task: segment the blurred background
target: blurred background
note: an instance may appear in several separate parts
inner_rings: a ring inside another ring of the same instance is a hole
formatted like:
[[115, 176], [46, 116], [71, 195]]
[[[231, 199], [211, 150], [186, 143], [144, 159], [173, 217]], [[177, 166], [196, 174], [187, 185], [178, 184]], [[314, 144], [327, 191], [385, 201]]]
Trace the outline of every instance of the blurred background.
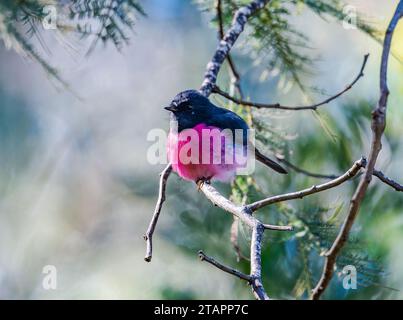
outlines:
[[[198, 260], [197, 251], [201, 249], [218, 260], [248, 272], [248, 261], [238, 261], [230, 242], [231, 217], [208, 202], [195, 186], [172, 175], [168, 183], [167, 198], [154, 237], [154, 255], [151, 263], [144, 262], [145, 244], [143, 238], [153, 211], [157, 195], [159, 174], [164, 165], [151, 165], [147, 160], [147, 151], [151, 144], [146, 135], [153, 128], [168, 129], [169, 115], [163, 108], [178, 91], [201, 86], [205, 67], [217, 45], [217, 30], [210, 24], [211, 15], [201, 12], [197, 4], [184, 0], [149, 0], [142, 3], [147, 16], [139, 16], [128, 44], [119, 52], [113, 45], [97, 45], [89, 57], [84, 54], [92, 41], [47, 30], [42, 31], [48, 49], [43, 54], [58, 71], [70, 88], [60, 87], [39, 65], [0, 44], [0, 299], [253, 299], [246, 284]], [[348, 94], [317, 111], [290, 112], [256, 111], [256, 116], [281, 135], [290, 161], [305, 169], [320, 173], [337, 174], [344, 172], [362, 155], [367, 154], [370, 138], [370, 113], [379, 95], [379, 66], [382, 45], [358, 30], [343, 28], [339, 22], [318, 17], [308, 10], [302, 9], [290, 18], [298, 30], [303, 30], [311, 39], [310, 50], [315, 62], [312, 73], [301, 77], [313, 101], [320, 100], [345, 87], [358, 73], [364, 54], [371, 53], [364, 76]], [[330, 246], [338, 227], [323, 226], [316, 217], [340, 220], [345, 214], [357, 180], [327, 192], [263, 210], [260, 219], [270, 222], [299, 223], [297, 231], [291, 234], [266, 233], [263, 260], [263, 276], [269, 296], [280, 299], [304, 299], [319, 278], [323, 259], [318, 248]], [[359, 281], [357, 290], [345, 290], [336, 275], [324, 297], [335, 299], [403, 299], [403, 196], [374, 178], [352, 235], [350, 250], [338, 263], [357, 265]], [[395, 34], [389, 77], [391, 95], [388, 109], [387, 128], [377, 169], [403, 183], [402, 161], [403, 153], [403, 66], [403, 22]], [[279, 74], [265, 74], [262, 65], [246, 57], [245, 50], [237, 46], [232, 53], [241, 74], [245, 95], [255, 101], [280, 102], [287, 105], [307, 104], [307, 97], [297, 87], [284, 85]], [[256, 198], [299, 189], [323, 181], [292, 172], [286, 177], [276, 175], [259, 166], [254, 176], [261, 189]], [[384, 31], [398, 1], [357, 0], [348, 2], [366, 15], [380, 30]], [[43, 289], [43, 267], [51, 264], [57, 268], [57, 289]], [[240, 227], [239, 243], [244, 254], [248, 255], [249, 230]], [[229, 102], [212, 94], [213, 102], [226, 107]], [[217, 184], [224, 194], [230, 195], [230, 186]], [[224, 84], [228, 73], [224, 67], [219, 78]], [[287, 212], [299, 217], [298, 221], [292, 220]]]

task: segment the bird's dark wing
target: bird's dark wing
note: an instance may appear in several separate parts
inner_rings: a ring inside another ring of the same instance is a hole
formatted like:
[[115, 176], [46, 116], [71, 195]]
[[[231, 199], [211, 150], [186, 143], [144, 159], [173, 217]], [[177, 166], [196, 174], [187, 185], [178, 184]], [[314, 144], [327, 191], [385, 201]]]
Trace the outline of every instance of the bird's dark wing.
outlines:
[[214, 111], [210, 113], [210, 116], [206, 119], [207, 125], [214, 126], [221, 129], [232, 129], [230, 130], [240, 129], [247, 130], [248, 126], [244, 120], [239, 116], [233, 112], [229, 110], [221, 108], [215, 107]]
[[[230, 129], [233, 131], [236, 129], [242, 129], [244, 134], [243, 137], [243, 144], [247, 147], [247, 131], [249, 128], [247, 124], [243, 119], [233, 112], [229, 110], [216, 107], [218, 108], [212, 113], [214, 117], [209, 118], [207, 124], [213, 126], [217, 127], [221, 129]], [[274, 161], [263, 155], [259, 150], [255, 149], [255, 155], [257, 160], [271, 168], [276, 171], [283, 174], [287, 174], [287, 172], [284, 168]]]

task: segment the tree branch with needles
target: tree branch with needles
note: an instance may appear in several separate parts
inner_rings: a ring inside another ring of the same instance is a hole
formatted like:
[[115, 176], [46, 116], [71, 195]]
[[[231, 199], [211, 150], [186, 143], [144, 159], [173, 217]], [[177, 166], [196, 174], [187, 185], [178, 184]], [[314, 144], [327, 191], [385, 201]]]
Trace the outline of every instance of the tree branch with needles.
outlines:
[[325, 255], [325, 263], [323, 269], [322, 275], [312, 293], [311, 298], [315, 300], [320, 298], [328, 286], [332, 278], [337, 257], [347, 240], [352, 227], [359, 212], [360, 207], [372, 178], [377, 159], [382, 147], [381, 139], [386, 125], [386, 115], [389, 92], [387, 80], [388, 66], [392, 40], [394, 31], [399, 21], [403, 16], [403, 0], [401, 0], [398, 5], [385, 34], [381, 63], [380, 78], [380, 96], [378, 104], [372, 114], [372, 123], [371, 121], [372, 136], [371, 147], [368, 159], [368, 164], [357, 188], [350, 202], [350, 208], [338, 235], [329, 251]]
[[212, 92], [220, 95], [235, 103], [245, 106], [254, 107], [258, 109], [267, 109], [290, 110], [297, 111], [308, 110], [312, 110], [316, 111], [320, 107], [325, 105], [335, 100], [350, 90], [358, 82], [360, 78], [364, 76], [364, 71], [370, 54], [365, 54], [359, 73], [351, 83], [347, 85], [344, 89], [330, 97], [320, 102], [311, 105], [301, 106], [289, 106], [281, 105], [280, 103], [268, 104], [252, 102], [236, 98], [221, 89], [216, 85], [213, 87]]
[[[280, 162], [284, 164], [289, 168], [296, 172], [304, 175], [310, 177], [320, 179], [333, 179], [337, 178], [337, 175], [331, 174], [314, 173], [299, 167], [280, 156], [276, 156], [276, 159]], [[373, 171], [373, 175], [375, 176], [381, 181], [387, 185], [391, 187], [396, 191], [403, 192], [403, 185], [400, 184], [392, 179], [388, 177], [381, 171], [374, 169]]]
[[[236, 88], [241, 98], [243, 97], [243, 94], [240, 83], [240, 75], [236, 67], [232, 57], [230, 53], [228, 53], [227, 58], [228, 64], [231, 72], [232, 78], [232, 82]], [[222, 8], [222, 1], [220, 0], [216, 0], [215, 7], [217, 14], [218, 27], [218, 31], [219, 39], [221, 40], [225, 37], [224, 26]]]
[[229, 29], [224, 35], [219, 44], [210, 62], [208, 63], [204, 78], [200, 91], [204, 96], [209, 96], [215, 85], [219, 71], [222, 65], [239, 36], [243, 31], [247, 21], [255, 12], [263, 7], [271, 1], [269, 0], [253, 0], [248, 5], [241, 7], [235, 12], [231, 27]]
[[[335, 179], [338, 175], [330, 174], [314, 173], [301, 168], [295, 165], [282, 157], [276, 156], [276, 158], [278, 161], [283, 163], [288, 167], [296, 172], [304, 175], [310, 177], [320, 179]], [[392, 179], [388, 177], [381, 171], [374, 169], [373, 171], [373, 175], [375, 176], [381, 181], [387, 185], [391, 187], [396, 191], [403, 192], [403, 185], [400, 184]]]
[[[227, 56], [227, 60], [229, 67], [229, 71], [231, 80], [231, 84], [236, 90], [240, 97], [243, 98], [243, 93], [240, 82], [240, 75], [235, 65], [235, 63], [230, 53], [229, 52]], [[247, 259], [242, 253], [238, 242], [239, 240], [239, 219], [234, 217], [233, 222], [231, 228], [231, 238], [230, 236], [231, 243], [236, 253], [238, 262], [242, 259]], [[223, 16], [222, 7], [222, 0], [216, 0], [215, 4], [216, 16], [217, 14], [218, 32], [220, 42], [225, 36]]]
[[[352, 199], [349, 212], [337, 238], [327, 254], [322, 276], [312, 294], [313, 299], [319, 298], [326, 288], [333, 274], [334, 265], [338, 254], [345, 243], [373, 174], [382, 181], [400, 191], [402, 186], [374, 169], [377, 157], [381, 148], [381, 139], [385, 126], [385, 116], [387, 103], [388, 91], [386, 78], [387, 72], [387, 65], [393, 31], [403, 12], [403, 4], [402, 0], [399, 5], [386, 34], [382, 59], [381, 78], [381, 97], [377, 107], [373, 113], [372, 121], [373, 139], [368, 161], [363, 157], [355, 162], [350, 169], [340, 176], [315, 174], [299, 168], [283, 159], [281, 160], [294, 170], [313, 177], [330, 179], [326, 182], [297, 191], [268, 197], [250, 204], [238, 205], [221, 194], [208, 182], [198, 182], [198, 188], [212, 203], [242, 222], [252, 230], [250, 249], [250, 272], [247, 274], [225, 265], [199, 251], [200, 259], [225, 272], [235, 276], [249, 283], [256, 298], [262, 300], [270, 299], [262, 282], [262, 263], [261, 259], [263, 235], [266, 230], [277, 231], [292, 231], [292, 226], [278, 226], [265, 224], [254, 216], [255, 212], [267, 206], [286, 201], [299, 199], [335, 188], [352, 179], [364, 171], [357, 189]], [[220, 90], [216, 84], [218, 74], [225, 60], [231, 61], [229, 54], [235, 42], [244, 29], [247, 20], [258, 10], [268, 4], [271, 0], [255, 0], [235, 12], [231, 27], [224, 33], [221, 14], [221, 1], [216, 2], [220, 36], [219, 44], [211, 60], [208, 65], [200, 91], [206, 98], [212, 93], [218, 93], [238, 104], [260, 108], [268, 108], [292, 110], [314, 110], [336, 99], [351, 89], [364, 74], [364, 70], [368, 59], [368, 55], [364, 55], [364, 60], [358, 75], [347, 87], [338, 93], [322, 102], [308, 106], [287, 107], [277, 104], [271, 105], [254, 103], [235, 98]], [[166, 184], [173, 167], [169, 164], [161, 174], [159, 194], [155, 210], [147, 232], [144, 238], [147, 242], [146, 261], [151, 261], [152, 253], [152, 238], [165, 198]], [[235, 68], [231, 68], [234, 76], [239, 80]]]
[[353, 166], [345, 173], [337, 178], [325, 183], [318, 185], [313, 185], [312, 187], [298, 191], [275, 196], [270, 197], [262, 200], [257, 201], [247, 206], [252, 212], [256, 211], [266, 206], [276, 203], [296, 199], [301, 199], [305, 197], [313, 194], [331, 189], [338, 186], [356, 176], [360, 169], [366, 166], [366, 158], [361, 158], [353, 164]]

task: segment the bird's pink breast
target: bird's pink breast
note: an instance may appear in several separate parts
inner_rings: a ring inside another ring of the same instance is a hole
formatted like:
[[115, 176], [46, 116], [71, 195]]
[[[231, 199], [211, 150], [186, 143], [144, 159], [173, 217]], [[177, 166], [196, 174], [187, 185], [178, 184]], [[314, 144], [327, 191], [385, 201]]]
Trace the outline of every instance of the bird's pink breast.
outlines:
[[[184, 130], [179, 133], [170, 132], [167, 145], [168, 158], [172, 165], [173, 169], [181, 177], [187, 180], [194, 181], [201, 179], [214, 179], [222, 181], [229, 181], [234, 177], [237, 166], [233, 163], [226, 163], [225, 151], [229, 146], [225, 144], [225, 139], [221, 136], [219, 128], [203, 124], [199, 124], [193, 128]], [[221, 143], [218, 151], [214, 142], [214, 138], [221, 139]], [[214, 161], [214, 157], [220, 155], [219, 162]], [[210, 136], [206, 137], [206, 129]], [[209, 139], [211, 142], [205, 141]], [[206, 164], [206, 159], [208, 160]]]

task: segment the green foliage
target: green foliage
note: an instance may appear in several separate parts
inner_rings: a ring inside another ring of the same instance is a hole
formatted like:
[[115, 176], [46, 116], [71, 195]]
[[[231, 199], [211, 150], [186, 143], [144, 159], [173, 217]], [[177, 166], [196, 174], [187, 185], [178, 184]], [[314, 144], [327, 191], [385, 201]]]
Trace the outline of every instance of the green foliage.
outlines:
[[[40, 53], [32, 38], [35, 36], [41, 47], [46, 50], [46, 45], [42, 37], [42, 21], [48, 15], [44, 7], [51, 5], [56, 8], [57, 16], [57, 28], [61, 31], [77, 33], [82, 37], [93, 36], [94, 40], [88, 52], [89, 53], [93, 50], [99, 38], [105, 43], [112, 42], [119, 50], [128, 40], [127, 31], [133, 28], [134, 20], [134, 14], [137, 13], [144, 15], [144, 11], [137, 1], [131, 0], [75, 0], [68, 2], [61, 0], [24, 0], [18, 1], [6, 0], [0, 2], [0, 38], [5, 44], [7, 48], [11, 48], [17, 52], [28, 56], [40, 64], [47, 73], [59, 81], [66, 85], [54, 67], [50, 65]], [[93, 26], [98, 28], [96, 32], [92, 32]]]
[[[276, 235], [270, 234], [263, 255], [263, 259], [278, 261], [285, 261], [286, 266], [264, 271], [275, 279], [279, 270], [278, 277], [284, 279], [277, 289], [279, 297], [286, 291], [291, 292], [293, 298], [307, 298], [315, 285], [321, 272], [321, 255], [329, 249], [336, 236], [347, 207], [340, 200], [331, 206], [323, 207], [314, 196], [313, 200], [302, 201], [302, 205], [278, 204], [275, 208], [266, 209], [261, 218], [280, 225], [289, 224], [294, 225], [295, 231], [292, 235]], [[291, 80], [301, 88], [305, 90], [300, 77], [311, 72], [313, 67], [312, 52], [309, 47], [309, 37], [291, 24], [291, 17], [306, 7], [324, 19], [332, 17], [340, 21], [344, 20], [343, 4], [339, 0], [310, 1], [300, 0], [290, 1], [274, 0], [249, 20], [246, 28], [243, 46], [255, 65], [266, 65], [266, 74], [276, 69], [282, 76], [282, 81]], [[327, 153], [332, 157], [331, 161], [336, 161], [336, 167], [341, 172], [350, 166], [356, 156], [351, 154], [348, 143], [359, 137], [363, 124], [363, 119], [367, 120], [368, 105], [363, 103], [359, 108], [347, 108], [346, 117], [347, 132], [340, 127], [335, 118], [326, 114], [326, 122], [319, 118], [325, 117], [321, 112], [315, 115], [324, 123], [333, 143], [329, 144], [317, 135], [297, 141], [302, 150], [295, 150], [301, 157], [299, 164], [306, 160], [312, 164], [312, 159], [307, 159], [305, 150], [330, 149]], [[229, 108], [235, 111], [251, 124], [256, 131], [257, 145], [261, 150], [288, 157], [292, 138], [286, 131], [279, 128], [260, 112], [254, 112], [248, 107], [238, 111], [236, 106], [229, 104]], [[359, 273], [358, 287], [373, 286], [382, 281], [385, 273], [381, 265], [366, 252], [366, 246], [356, 237], [352, 237], [338, 258], [336, 275], [340, 275], [344, 265], [354, 265]], [[237, 203], [247, 203], [265, 197], [267, 189], [264, 193], [254, 178], [241, 176], [236, 178], [232, 186], [231, 199]], [[235, 10], [246, 1], [228, 1], [222, 0], [221, 5], [224, 27], [228, 28]], [[358, 28], [372, 37], [376, 38], [376, 31], [359, 17], [357, 23]], [[215, 12], [217, 2], [205, 1], [198, 1], [204, 10]], [[277, 191], [286, 192], [287, 185], [291, 190], [299, 188], [294, 184], [289, 182]], [[249, 235], [243, 232], [237, 242], [242, 243], [248, 242]], [[289, 269], [289, 278], [293, 280], [288, 283], [284, 278], [284, 269]], [[273, 242], [280, 251], [273, 258]], [[303, 186], [307, 186], [312, 181], [305, 178]], [[273, 282], [269, 280], [268, 286], [274, 291]], [[319, 171], [317, 162], [312, 171]], [[287, 254], [290, 248], [296, 248], [291, 254]], [[216, 17], [212, 20], [217, 27], [218, 21]], [[361, 141], [356, 141], [356, 145], [361, 145]], [[283, 256], [280, 248], [285, 250]]]
[[[347, 207], [343, 200], [337, 198], [332, 205], [323, 205], [319, 198], [315, 196], [296, 204], [282, 203], [263, 210], [259, 218], [274, 224], [291, 224], [296, 228], [294, 233], [281, 233], [268, 232], [263, 254], [264, 268], [263, 273], [272, 294], [278, 297], [291, 293], [293, 298], [307, 297], [321, 272], [321, 254], [329, 248], [335, 237]], [[0, 4], [0, 37], [7, 46], [34, 59], [53, 77], [62, 81], [56, 69], [49, 64], [33, 43], [34, 36], [44, 48], [41, 32], [44, 6], [50, 4], [56, 5], [59, 12], [65, 12], [65, 21], [58, 21], [59, 30], [74, 32], [83, 38], [93, 36], [94, 40], [88, 52], [92, 51], [98, 42], [112, 43], [119, 49], [129, 40], [128, 31], [133, 28], [134, 14], [146, 14], [136, 0], [109, 1], [103, 0], [75, 0], [68, 4], [64, 1], [23, 0], [19, 1], [3, 0]], [[276, 70], [284, 77], [303, 88], [302, 75], [311, 73], [313, 66], [312, 52], [309, 48], [309, 36], [292, 25], [291, 17], [307, 8], [324, 19], [332, 18], [342, 22], [345, 17], [342, 1], [337, 0], [274, 0], [250, 19], [245, 31], [243, 47], [253, 62], [265, 66], [266, 73]], [[370, 107], [365, 101], [356, 106], [345, 107], [342, 116], [315, 114], [319, 117], [325, 117], [333, 140], [324, 139], [320, 134], [307, 134], [293, 144], [288, 134], [249, 108], [240, 108], [232, 104], [228, 106], [233, 109], [255, 128], [257, 141], [264, 151], [289, 157], [292, 150], [293, 162], [306, 169], [319, 172], [326, 169], [326, 163], [332, 163], [335, 171], [344, 172], [359, 155], [352, 153], [351, 145], [362, 151], [361, 133], [368, 120]], [[197, 196], [188, 188], [176, 191], [178, 198], [174, 205], [175, 220], [177, 224], [165, 232], [164, 236], [192, 255], [201, 248], [219, 260], [229, 260], [229, 264], [235, 265], [235, 256], [229, 242], [230, 233], [231, 217], [218, 212], [206, 199]], [[374, 286], [381, 282], [386, 274], [381, 265], [366, 249], [366, 245], [353, 236], [337, 261], [338, 273], [347, 263], [356, 266], [360, 275], [359, 286]], [[251, 202], [271, 193], [282, 193], [311, 185], [318, 182], [303, 176], [284, 177], [284, 182], [279, 185], [270, 186], [270, 193], [257, 183], [258, 175], [254, 177], [238, 176], [231, 187], [231, 199], [237, 203]], [[250, 0], [222, 0], [224, 29], [229, 27], [235, 10]], [[124, 180], [125, 184], [137, 195], [144, 196], [155, 194], [154, 185], [150, 187], [134, 181]], [[193, 292], [175, 290], [169, 287], [164, 287], [161, 294], [163, 298], [197, 298]], [[214, 14], [213, 23], [217, 24], [214, 0], [196, 0], [201, 9]], [[380, 203], [364, 203], [364, 207], [388, 206], [401, 207], [403, 203], [385, 197]], [[377, 31], [359, 17], [357, 22], [361, 31], [377, 39]], [[245, 254], [250, 237], [247, 228], [242, 228], [239, 241]], [[321, 150], [322, 155], [319, 160], [313, 153], [307, 156], [306, 150]], [[248, 263], [241, 261], [237, 268], [248, 273]], [[345, 188], [353, 189], [354, 182]], [[170, 196], [176, 194], [170, 187]], [[4, 119], [10, 116], [5, 114]]]
[[166, 286], [161, 289], [161, 299], [166, 300], [193, 300], [197, 298], [197, 296], [192, 291], [186, 290], [182, 291], [168, 286]]
[[[290, 21], [293, 16], [300, 13], [306, 7], [324, 19], [331, 17], [339, 21], [343, 21], [347, 16], [343, 10], [345, 6], [343, 2], [339, 0], [272, 0], [269, 5], [258, 11], [247, 23], [243, 46], [244, 49], [252, 59], [255, 65], [264, 65], [267, 67], [262, 76], [264, 77], [269, 71], [279, 72], [285, 79], [288, 78], [302, 89], [305, 89], [300, 76], [311, 72], [313, 62], [312, 57], [312, 53], [309, 49], [309, 36], [305, 33], [297, 29]], [[222, 6], [223, 24], [226, 29], [230, 26], [234, 12], [241, 6], [249, 1], [237, 0], [221, 0]], [[374, 38], [378, 36], [376, 29], [359, 16], [357, 17], [357, 26], [360, 30]], [[213, 21], [216, 26], [217, 23], [215, 1], [209, 0], [196, 0], [202, 10], [211, 12], [214, 16]]]
[[[94, 49], [98, 39], [105, 43], [111, 41], [119, 50], [124, 43], [128, 43], [129, 39], [126, 30], [132, 28], [134, 24], [134, 12], [137, 12], [143, 15], [146, 15], [144, 11], [137, 1], [129, 0], [110, 1], [100, 0], [91, 1], [87, 0], [74, 0], [69, 8], [70, 13], [69, 16], [70, 20], [74, 21], [78, 21], [76, 25], [76, 30], [84, 37], [91, 35], [95, 35], [95, 39], [88, 52], [89, 53]], [[99, 25], [97, 31], [93, 32], [93, 20], [97, 21]]]

